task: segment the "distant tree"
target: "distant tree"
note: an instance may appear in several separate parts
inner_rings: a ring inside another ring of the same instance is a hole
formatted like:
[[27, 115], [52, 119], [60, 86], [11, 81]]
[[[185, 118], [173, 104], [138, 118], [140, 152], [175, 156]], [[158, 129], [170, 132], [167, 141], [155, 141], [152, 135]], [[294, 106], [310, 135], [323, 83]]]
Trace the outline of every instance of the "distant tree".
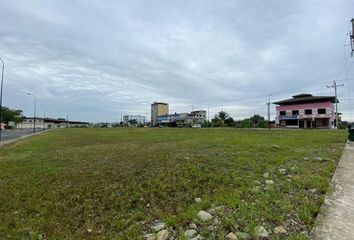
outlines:
[[347, 129], [348, 127], [349, 125], [350, 127], [350, 123], [346, 121], [341, 121], [338, 126], [340, 130], [341, 129]]
[[251, 128], [251, 122], [250, 118], [245, 118], [247, 119], [244, 119], [240, 121], [239, 120], [238, 127], [243, 128]]
[[108, 123], [101, 123], [100, 126], [100, 128], [108, 128]]
[[111, 125], [113, 128], [120, 127], [120, 123], [118, 122], [114, 122], [116, 123], [112, 123]]
[[206, 128], [211, 126], [211, 125], [210, 121], [206, 120], [207, 121], [203, 121], [201, 124], [201, 127]]
[[14, 122], [16, 124], [23, 121], [22, 115], [23, 111], [22, 110], [12, 109], [11, 109], [7, 107], [2, 107], [2, 121], [3, 123], [8, 124], [8, 122]]
[[221, 111], [217, 114], [215, 114], [214, 119], [213, 117], [212, 122], [213, 126], [220, 127], [224, 127], [225, 123], [226, 124], [229, 126], [233, 126], [234, 122], [233, 118], [226, 112], [225, 111]]
[[227, 117], [229, 118], [225, 119], [225, 124], [230, 127], [234, 126], [235, 123], [233, 118], [231, 117]]
[[131, 125], [136, 125], [138, 123], [136, 119], [131, 119], [127, 121], [129, 122], [128, 123]]
[[257, 114], [253, 116], [250, 118], [251, 124], [252, 122], [253, 127], [258, 128], [266, 128], [267, 126], [267, 122], [264, 118], [264, 117], [261, 116]]

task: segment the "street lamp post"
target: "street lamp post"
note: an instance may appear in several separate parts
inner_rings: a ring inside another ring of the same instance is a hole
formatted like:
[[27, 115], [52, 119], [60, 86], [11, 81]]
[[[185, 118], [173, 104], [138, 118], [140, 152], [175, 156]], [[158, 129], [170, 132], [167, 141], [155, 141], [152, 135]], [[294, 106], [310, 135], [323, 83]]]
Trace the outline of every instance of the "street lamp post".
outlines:
[[46, 110], [44, 106], [43, 117], [43, 131], [45, 131], [45, 118]]
[[4, 63], [1, 57], [0, 56], [0, 60], [2, 63], [2, 73], [1, 77], [0, 92], [0, 141], [1, 141], [2, 125], [2, 102], [3, 88], [3, 84], [4, 68]]
[[36, 97], [32, 94], [31, 93], [27, 93], [27, 95], [29, 95], [33, 97], [34, 99], [34, 122], [33, 129], [33, 133], [35, 133], [36, 123], [36, 107], [37, 101]]

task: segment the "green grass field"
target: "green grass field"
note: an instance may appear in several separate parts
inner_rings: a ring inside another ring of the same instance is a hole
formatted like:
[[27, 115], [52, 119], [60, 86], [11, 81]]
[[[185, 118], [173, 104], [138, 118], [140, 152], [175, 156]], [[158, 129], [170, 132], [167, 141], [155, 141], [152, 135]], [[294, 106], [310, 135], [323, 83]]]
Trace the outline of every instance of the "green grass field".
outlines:
[[[144, 239], [144, 234], [154, 232], [148, 228], [156, 220], [162, 220], [169, 228], [170, 234], [181, 240], [190, 223], [196, 223], [200, 233], [205, 239], [223, 239], [228, 232], [246, 232], [256, 239], [255, 226], [262, 226], [268, 231], [270, 239], [306, 239], [321, 205], [332, 175], [342, 152], [346, 138], [346, 131], [252, 131], [232, 129], [58, 129], [0, 148], [0, 239]], [[215, 215], [213, 223], [204, 223], [196, 218], [196, 212], [206, 210], [213, 206], [223, 206], [222, 210]], [[284, 237], [274, 232], [274, 228], [281, 225], [288, 231]], [[265, 180], [273, 180], [275, 184], [266, 186]], [[197, 197], [202, 198], [201, 202], [194, 202]], [[269, 173], [269, 178], [264, 177], [264, 173]], [[278, 171], [286, 168], [286, 173]]]

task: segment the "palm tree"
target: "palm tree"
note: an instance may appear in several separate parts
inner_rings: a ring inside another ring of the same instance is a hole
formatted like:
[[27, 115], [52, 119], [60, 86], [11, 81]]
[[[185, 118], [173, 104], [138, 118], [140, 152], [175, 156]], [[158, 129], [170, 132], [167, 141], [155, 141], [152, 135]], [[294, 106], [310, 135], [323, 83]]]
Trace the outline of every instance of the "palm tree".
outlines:
[[226, 120], [230, 119], [231, 118], [229, 114], [228, 113], [224, 111], [220, 111], [219, 113], [215, 115], [213, 121], [221, 124], [219, 125], [222, 127], [224, 127], [225, 121]]

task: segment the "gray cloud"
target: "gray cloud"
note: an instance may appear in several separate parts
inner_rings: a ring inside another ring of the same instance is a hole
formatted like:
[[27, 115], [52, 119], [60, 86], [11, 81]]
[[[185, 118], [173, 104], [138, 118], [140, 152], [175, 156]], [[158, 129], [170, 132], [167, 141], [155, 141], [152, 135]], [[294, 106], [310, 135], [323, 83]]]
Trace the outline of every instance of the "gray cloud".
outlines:
[[354, 76], [352, 58], [344, 66], [350, 49], [342, 47], [351, 15], [350, 10], [353, 4], [351, 0], [327, 1], [152, 1], [18, 1], [0, 0], [3, 9], [0, 18], [0, 56], [6, 61], [4, 104], [24, 109], [26, 115], [32, 115], [32, 101], [25, 93], [30, 92], [36, 95], [41, 106], [45, 106], [50, 115], [60, 117], [68, 115], [73, 119], [93, 121], [110, 121], [119, 120], [122, 113], [145, 113], [150, 111], [150, 103], [154, 101], [168, 101], [172, 112], [183, 111], [211, 106], [211, 115], [224, 108], [236, 118], [249, 116], [255, 112], [265, 116], [268, 94], [272, 92], [272, 99], [279, 100], [300, 92], [311, 92], [315, 94], [332, 94], [332, 90], [325, 87], [334, 79], [343, 81], [346, 87], [339, 90], [341, 111], [345, 119], [350, 119]]

